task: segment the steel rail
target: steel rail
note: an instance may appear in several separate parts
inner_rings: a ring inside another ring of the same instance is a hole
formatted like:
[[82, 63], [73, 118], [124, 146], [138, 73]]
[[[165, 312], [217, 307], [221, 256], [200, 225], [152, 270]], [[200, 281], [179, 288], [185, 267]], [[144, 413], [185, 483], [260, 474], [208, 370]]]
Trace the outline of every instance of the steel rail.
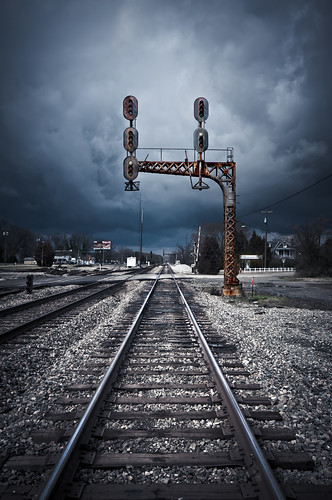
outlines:
[[[141, 269], [136, 270], [123, 280], [116, 280], [109, 285], [102, 289], [73, 301], [41, 315], [33, 319], [2, 332], [0, 332], [0, 345], [12, 337], [29, 329], [37, 326], [65, 312], [70, 309], [94, 298], [104, 294], [108, 290], [133, 279], [136, 275], [145, 272]], [[33, 309], [33, 307], [53, 300], [60, 299], [67, 295], [72, 295], [76, 293], [78, 294], [88, 288], [101, 285], [104, 279], [102, 279], [79, 288], [42, 298], [32, 302], [28, 302], [12, 308], [5, 309], [4, 311], [9, 311], [8, 314], [15, 312], [22, 308], [25, 309]]]
[[66, 296], [73, 295], [76, 293], [83, 291], [90, 288], [94, 286], [97, 286], [101, 283], [97, 281], [97, 282], [81, 285], [77, 288], [60, 292], [27, 302], [23, 303], [0, 310], [0, 317], [6, 316], [21, 310], [29, 309], [42, 304], [53, 301], [57, 299], [60, 299]]
[[219, 389], [228, 412], [235, 426], [235, 434], [245, 454], [245, 462], [250, 469], [255, 472], [256, 477], [252, 478], [259, 489], [258, 497], [262, 500], [285, 500], [286, 498], [269, 465], [264, 454], [250, 428], [229, 386], [227, 381], [214, 356], [182, 292], [172, 272], [173, 279], [177, 287], [182, 301], [184, 305], [189, 319], [198, 337], [204, 352], [205, 357], [208, 362], [214, 376], [216, 384]]
[[70, 474], [75, 473], [72, 463], [77, 463], [83, 436], [90, 432], [95, 423], [95, 419], [107, 393], [109, 392], [114, 381], [124, 356], [128, 350], [133, 336], [140, 324], [144, 311], [149, 303], [155, 288], [163, 269], [162, 269], [155, 280], [144, 302], [136, 316], [117, 353], [111, 363], [105, 375], [97, 389], [92, 399], [80, 421], [74, 433], [63, 452], [38, 500], [47, 500], [53, 498], [56, 500], [62, 498], [61, 494], [63, 494], [68, 480], [66, 468], [70, 461]]
[[[21, 310], [30, 309], [36, 306], [59, 299], [63, 298], [63, 297], [76, 294], [97, 286], [103, 283], [107, 278], [101, 278], [98, 280], [90, 283], [82, 284], [78, 283], [76, 288], [68, 290], [53, 294], [37, 299], [28, 302], [20, 303], [20, 304], [3, 309], [0, 309], [0, 317], [6, 316]], [[114, 280], [110, 286], [116, 285], [120, 282], [125, 282], [135, 278], [136, 274], [138, 274], [146, 271], [146, 269], [150, 269], [150, 267], [143, 270], [141, 269], [131, 271], [125, 270], [117, 271], [126, 274], [131, 274], [127, 278], [123, 279]], [[74, 283], [59, 283], [55, 283], [55, 287], [56, 286], [70, 285]], [[46, 288], [46, 285], [35, 285], [33, 288], [35, 289], [42, 288]], [[25, 289], [19, 289], [16, 293], [22, 293]], [[110, 274], [114, 271], [111, 271], [106, 274]]]
[[[90, 277], [110, 275], [114, 273], [120, 273], [125, 275], [127, 274], [131, 274], [135, 275], [146, 271], [152, 269], [154, 266], [151, 265], [144, 268], [134, 269], [114, 269], [103, 271], [96, 270], [96, 271], [90, 273], [89, 276]], [[33, 283], [33, 290], [34, 290], [56, 286], [65, 286], [74, 284], [76, 283], [65, 281], [61, 281], [55, 282], [47, 280], [41, 283]], [[26, 286], [21, 286], [16, 289], [10, 289], [6, 291], [0, 291], [0, 298], [24, 292], [26, 290]], [[78, 280], [83, 276], [78, 275], [73, 277]], [[80, 282], [77, 283], [80, 285]]]
[[22, 323], [8, 330], [0, 332], [0, 344], [6, 341], [13, 336], [23, 332], [27, 330], [37, 326], [63, 313], [72, 308], [99, 296], [123, 282], [120, 281], [86, 296], [71, 302], [39, 316], [35, 318], [24, 323]]

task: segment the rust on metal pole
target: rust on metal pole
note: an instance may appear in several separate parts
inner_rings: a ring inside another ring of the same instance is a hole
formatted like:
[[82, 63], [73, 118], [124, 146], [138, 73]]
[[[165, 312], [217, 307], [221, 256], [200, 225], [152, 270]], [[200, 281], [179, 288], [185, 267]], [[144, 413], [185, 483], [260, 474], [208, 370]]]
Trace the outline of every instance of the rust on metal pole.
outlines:
[[[241, 295], [242, 291], [241, 285], [237, 277], [237, 265], [235, 249], [236, 221], [236, 207], [235, 186], [235, 182], [233, 183], [229, 183], [225, 185], [223, 190], [224, 194], [224, 282], [223, 295], [230, 296], [236, 296]], [[234, 173], [234, 179], [235, 177], [235, 171]]]
[[235, 244], [236, 210], [235, 181], [235, 164], [230, 157], [228, 162], [205, 162], [201, 159], [197, 162], [192, 162], [184, 161], [180, 162], [172, 161], [138, 161], [138, 168], [139, 172], [155, 173], [195, 177], [199, 177], [200, 181], [202, 177], [210, 179], [218, 183], [223, 192], [224, 198], [224, 282], [223, 295], [228, 296], [240, 296], [242, 293], [242, 286], [237, 277], [238, 266], [236, 261]]

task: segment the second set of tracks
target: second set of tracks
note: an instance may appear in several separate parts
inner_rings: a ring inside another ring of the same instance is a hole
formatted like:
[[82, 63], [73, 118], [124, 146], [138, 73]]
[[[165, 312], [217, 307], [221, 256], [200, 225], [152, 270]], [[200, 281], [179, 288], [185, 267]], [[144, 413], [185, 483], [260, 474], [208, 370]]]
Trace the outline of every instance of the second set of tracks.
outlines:
[[[311, 468], [313, 464], [308, 454], [265, 450], [264, 443], [271, 440], [286, 441], [295, 438], [292, 430], [269, 424], [282, 419], [278, 413], [270, 409], [268, 398], [254, 394], [260, 387], [245, 380], [249, 374], [241, 366], [232, 346], [226, 343], [212, 330], [202, 311], [197, 309], [194, 314], [189, 306], [190, 296], [181, 290], [174, 277], [164, 270], [155, 281], [129, 329], [124, 333], [119, 348], [119, 336], [110, 331], [110, 338], [100, 345], [100, 362], [90, 362], [90, 369], [105, 369], [105, 374], [99, 386], [89, 383], [67, 385], [65, 394], [58, 401], [58, 406], [70, 409], [47, 416], [54, 422], [54, 429], [35, 430], [31, 437], [46, 446], [50, 442], [68, 440], [60, 457], [47, 453], [12, 457], [4, 464], [4, 468], [19, 468], [37, 470], [52, 469], [45, 484], [32, 485], [29, 497], [42, 500], [67, 498], [94, 499], [221, 499], [256, 499], [313, 498], [316, 489], [302, 486], [279, 484], [272, 468], [301, 469]], [[85, 408], [77, 425], [71, 424], [80, 412], [76, 408]], [[14, 492], [6, 491], [7, 498], [16, 498]]]
[[114, 293], [129, 279], [135, 274], [143, 272], [136, 269], [135, 273], [131, 273], [127, 278], [113, 279], [111, 282], [106, 278], [82, 285], [77, 285], [72, 288], [60, 292], [48, 294], [41, 298], [22, 302], [17, 305], [0, 309], [0, 344], [7, 341], [9, 339], [49, 320], [57, 317], [64, 313], [87, 303], [97, 302]]

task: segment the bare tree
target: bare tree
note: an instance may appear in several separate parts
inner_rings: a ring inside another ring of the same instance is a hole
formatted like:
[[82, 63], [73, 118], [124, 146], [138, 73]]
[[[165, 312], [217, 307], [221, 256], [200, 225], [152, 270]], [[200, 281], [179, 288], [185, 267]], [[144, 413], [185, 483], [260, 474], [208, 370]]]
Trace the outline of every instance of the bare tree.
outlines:
[[32, 257], [34, 252], [35, 244], [35, 235], [29, 230], [16, 225], [12, 225], [4, 220], [0, 220], [0, 260], [7, 263], [18, 262], [22, 262], [25, 257]]
[[70, 247], [69, 244], [69, 239], [67, 234], [65, 233], [59, 233], [51, 235], [51, 239], [52, 241], [55, 249], [58, 250], [63, 250], [68, 251]]
[[322, 218], [318, 218], [312, 222], [297, 227], [295, 234], [295, 247], [297, 252], [296, 267], [297, 273], [307, 276], [317, 276], [326, 274], [323, 255], [322, 243], [324, 232], [324, 222]]
[[178, 259], [182, 264], [191, 265], [193, 258], [192, 260], [193, 246], [193, 240], [186, 237], [186, 239], [185, 244], [178, 244], [177, 255]]
[[89, 236], [84, 234], [78, 233], [74, 233], [70, 236], [69, 241], [69, 245], [72, 252], [73, 257], [77, 258], [80, 257], [84, 257], [89, 253], [87, 252], [91, 249], [92, 243], [92, 238]]

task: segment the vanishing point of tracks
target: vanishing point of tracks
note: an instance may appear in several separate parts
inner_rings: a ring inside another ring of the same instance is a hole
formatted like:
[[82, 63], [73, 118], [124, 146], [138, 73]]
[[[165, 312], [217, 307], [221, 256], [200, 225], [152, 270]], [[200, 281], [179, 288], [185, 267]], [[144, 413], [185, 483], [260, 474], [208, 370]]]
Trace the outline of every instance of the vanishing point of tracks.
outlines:
[[[212, 329], [198, 306], [194, 315], [174, 278], [161, 274], [156, 280], [127, 332], [110, 333], [110, 339], [102, 342], [99, 356], [112, 360], [99, 386], [88, 384], [68, 385], [64, 396], [57, 403], [71, 410], [47, 415], [56, 424], [52, 430], [35, 430], [31, 437], [40, 443], [57, 441], [68, 440], [60, 457], [49, 454], [10, 457], [4, 466], [10, 468], [52, 469], [45, 484], [32, 488], [29, 498], [50, 499], [74, 498], [87, 499], [243, 499], [314, 498], [315, 486], [279, 485], [272, 468], [304, 469], [313, 467], [312, 461], [306, 453], [264, 451], [264, 441], [295, 439], [294, 433], [289, 429], [268, 424], [281, 419], [278, 413], [270, 409], [260, 409], [269, 405], [267, 398], [254, 395], [260, 387], [242, 380], [248, 375], [239, 362], [232, 347], [222, 340]], [[122, 469], [133, 471], [122, 478], [108, 472]], [[168, 470], [174, 481], [163, 480], [161, 470]], [[102, 369], [104, 363], [92, 362], [89, 369]], [[7, 498], [19, 498], [12, 492], [7, 491]], [[81, 416], [75, 405], [85, 408]], [[211, 471], [219, 470], [218, 475], [209, 477]], [[241, 380], [228, 384], [228, 378]], [[150, 481], [139, 481], [140, 474]], [[72, 424], [80, 416], [77, 426]]]

